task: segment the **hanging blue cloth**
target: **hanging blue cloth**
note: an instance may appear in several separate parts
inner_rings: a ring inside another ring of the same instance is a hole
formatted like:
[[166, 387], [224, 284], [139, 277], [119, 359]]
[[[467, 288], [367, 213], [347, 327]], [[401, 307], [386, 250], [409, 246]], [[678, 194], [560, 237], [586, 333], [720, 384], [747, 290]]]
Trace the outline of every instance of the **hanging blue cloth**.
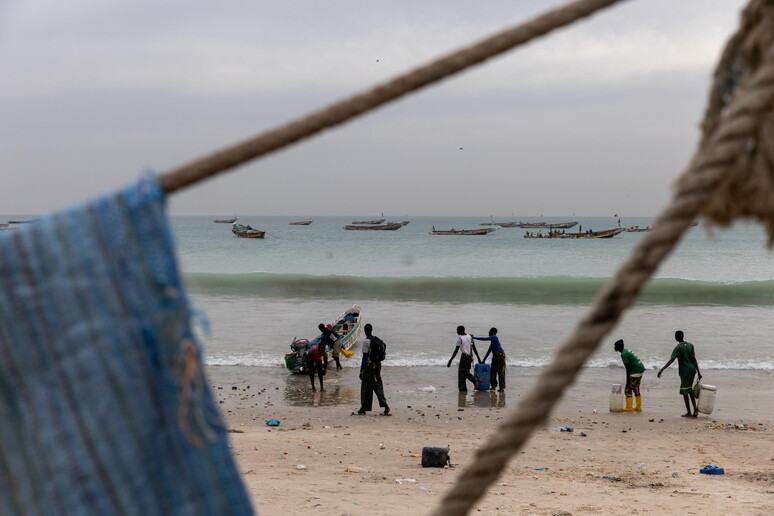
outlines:
[[226, 429], [215, 404], [201, 365], [201, 351], [191, 332], [191, 310], [179, 274], [172, 237], [165, 214], [164, 195], [157, 176], [149, 175], [137, 184], [70, 209], [39, 219], [22, 229], [0, 235], [0, 515], [244, 515], [254, 513], [230, 451]]

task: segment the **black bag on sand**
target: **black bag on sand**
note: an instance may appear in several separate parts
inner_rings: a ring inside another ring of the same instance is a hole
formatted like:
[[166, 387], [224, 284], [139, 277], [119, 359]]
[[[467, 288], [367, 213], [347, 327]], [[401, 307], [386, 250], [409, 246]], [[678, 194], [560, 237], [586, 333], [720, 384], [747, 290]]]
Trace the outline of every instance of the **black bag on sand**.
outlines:
[[422, 467], [433, 467], [442, 468], [447, 465], [451, 466], [449, 455], [449, 448], [433, 447], [423, 447], [422, 452], [422, 461], [421, 463]]

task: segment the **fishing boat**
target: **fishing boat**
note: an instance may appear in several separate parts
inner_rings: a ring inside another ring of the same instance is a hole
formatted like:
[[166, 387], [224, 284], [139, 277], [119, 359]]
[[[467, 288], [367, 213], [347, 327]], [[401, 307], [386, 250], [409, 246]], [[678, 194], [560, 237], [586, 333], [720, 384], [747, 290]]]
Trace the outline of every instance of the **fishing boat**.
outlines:
[[616, 228], [602, 231], [591, 231], [574, 233], [570, 233], [554, 231], [550, 231], [547, 233], [528, 233], [524, 235], [524, 238], [532, 238], [555, 239], [559, 238], [564, 239], [593, 238], [611, 238], [619, 234], [625, 230], [622, 228]]
[[27, 220], [10, 220], [9, 219], [8, 224], [25, 224], [35, 222], [36, 219], [29, 219]]
[[642, 228], [638, 226], [630, 226], [624, 229], [624, 231], [629, 232], [647, 232], [652, 230], [653, 228], [649, 226]]
[[289, 225], [302, 226], [307, 226], [311, 224], [312, 224], [313, 220], [310, 217], [309, 219], [301, 221], [297, 221], [288, 223]]
[[358, 221], [354, 221], [350, 223], [353, 225], [378, 225], [384, 223], [386, 219], [385, 218], [382, 218], [378, 219], [370, 220]]
[[485, 235], [490, 233], [496, 230], [496, 228], [488, 227], [490, 228], [486, 228], [467, 230], [456, 230], [452, 228], [451, 230], [437, 230], [433, 229], [429, 234], [434, 235]]
[[374, 225], [347, 225], [343, 226], [343, 229], [348, 230], [379, 230], [390, 231], [399, 229], [409, 223], [409, 221], [405, 221], [403, 222], [392, 222], [384, 224]]
[[238, 219], [236, 215], [234, 216], [236, 217], [229, 219], [217, 219], [212, 222], [216, 223], [227, 223], [231, 224], [235, 223]]
[[497, 224], [503, 227], [514, 227], [530, 229], [568, 229], [574, 227], [579, 223], [576, 221], [569, 221], [571, 222], [555, 223], [538, 222], [516, 223], [509, 223]]
[[[338, 341], [341, 345], [341, 353], [346, 359], [351, 357], [356, 353], [350, 349], [356, 344], [361, 332], [361, 308], [357, 305], [353, 305], [337, 318], [332, 324], [332, 328], [340, 337]], [[284, 355], [285, 364], [288, 370], [294, 374], [303, 374], [307, 373], [305, 356], [309, 349], [313, 346], [319, 345], [323, 335], [320, 334], [312, 340], [294, 337], [290, 346], [291, 352]], [[332, 348], [328, 345], [328, 351], [330, 352]]]
[[264, 231], [257, 230], [248, 225], [233, 223], [232, 226], [232, 233], [238, 237], [247, 238], [264, 238], [266, 232]]

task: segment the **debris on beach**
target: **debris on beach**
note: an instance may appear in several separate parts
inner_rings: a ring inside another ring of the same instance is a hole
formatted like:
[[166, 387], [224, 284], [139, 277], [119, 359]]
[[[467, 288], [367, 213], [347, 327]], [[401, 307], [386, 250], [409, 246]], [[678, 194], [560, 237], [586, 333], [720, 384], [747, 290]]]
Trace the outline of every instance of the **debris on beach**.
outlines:
[[710, 429], [732, 430], [749, 431], [757, 431], [761, 430], [758, 427], [746, 424], [721, 424], [705, 423], [703, 426]]
[[370, 472], [370, 468], [364, 467], [351, 467], [351, 466], [344, 469], [345, 472], [360, 473], [366, 473]]
[[417, 481], [416, 479], [410, 478], [401, 478], [399, 479], [395, 479], [395, 482], [398, 484], [403, 484], [404, 482], [409, 483], [416, 483]]
[[420, 386], [419, 391], [424, 392], [433, 393], [437, 391], [437, 390], [434, 386], [430, 385], [429, 386], [421, 387]]

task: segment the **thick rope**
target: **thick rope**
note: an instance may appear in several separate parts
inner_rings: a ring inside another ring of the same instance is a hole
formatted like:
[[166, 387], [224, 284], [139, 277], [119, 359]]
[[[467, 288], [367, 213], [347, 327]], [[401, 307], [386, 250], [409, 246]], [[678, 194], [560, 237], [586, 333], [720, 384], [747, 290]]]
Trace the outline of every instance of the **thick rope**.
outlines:
[[170, 193], [311, 136], [328, 128], [333, 127], [386, 103], [473, 66], [556, 29], [572, 23], [623, 0], [579, 0], [547, 12], [527, 22], [489, 37], [473, 45], [450, 54], [379, 85], [368, 91], [358, 94], [282, 126], [263, 133], [243, 142], [167, 172], [161, 178], [164, 191]]
[[[774, 116], [774, 46], [770, 45], [759, 58], [760, 68], [729, 97], [712, 135], [705, 135], [703, 142], [678, 184], [672, 202], [655, 221], [654, 230], [646, 235], [634, 249], [631, 256], [619, 269], [611, 284], [602, 291], [587, 314], [558, 351], [552, 363], [542, 374], [514, 411], [475, 455], [472, 465], [462, 472], [433, 514], [437, 516], [454, 516], [466, 514], [499, 476], [509, 460], [518, 452], [535, 428], [546, 421], [555, 403], [573, 382], [580, 369], [619, 320], [623, 312], [634, 304], [643, 286], [674, 247], [685, 230], [707, 204], [712, 202], [718, 191], [729, 178], [745, 178], [755, 162], [771, 175], [774, 161], [768, 161], [774, 141], [774, 132], [771, 121]], [[750, 7], [758, 7], [766, 15], [757, 27], [769, 25], [774, 18], [769, 2], [753, 0]], [[773, 188], [764, 193], [771, 199]], [[766, 157], [759, 158], [761, 151]]]

